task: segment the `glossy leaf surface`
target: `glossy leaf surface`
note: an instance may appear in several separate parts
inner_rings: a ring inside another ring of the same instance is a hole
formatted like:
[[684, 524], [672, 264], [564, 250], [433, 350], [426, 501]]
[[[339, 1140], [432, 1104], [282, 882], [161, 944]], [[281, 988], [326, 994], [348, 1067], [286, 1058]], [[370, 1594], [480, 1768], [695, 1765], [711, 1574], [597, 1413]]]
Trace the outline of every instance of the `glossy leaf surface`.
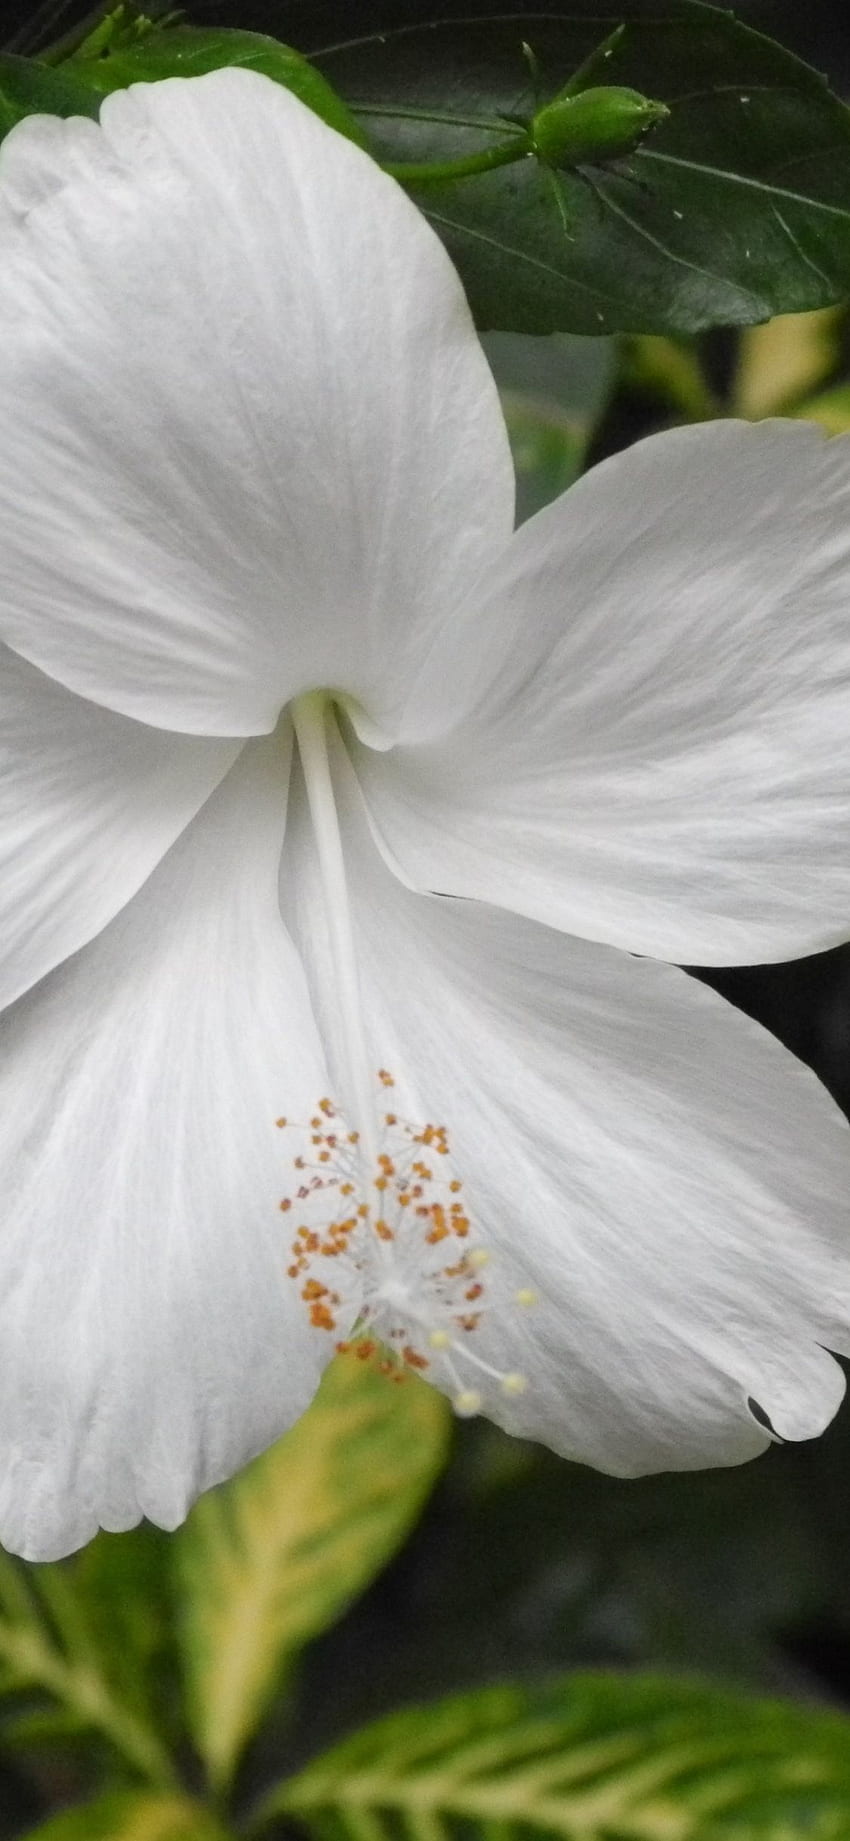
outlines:
[[47, 113], [65, 117], [82, 114], [97, 117], [100, 99], [66, 67], [55, 70], [18, 56], [0, 53], [0, 139], [24, 117], [36, 113]]
[[128, 86], [134, 82], [197, 76], [225, 67], [240, 67], [256, 71], [282, 84], [339, 132], [362, 143], [366, 137], [327, 80], [297, 52], [267, 35], [227, 28], [201, 28], [181, 25], [153, 32], [128, 45], [120, 40], [103, 55], [92, 57], [81, 54], [61, 69], [102, 93]]
[[[449, 161], [504, 141], [516, 116], [529, 117], [625, 18], [628, 23], [605, 66], [605, 81], [632, 88], [667, 104], [671, 114], [621, 162], [558, 173], [532, 158], [447, 185], [422, 185], [416, 193], [460, 269], [480, 326], [535, 332], [692, 331], [717, 323], [745, 323], [834, 302], [850, 289], [850, 115], [815, 72], [726, 13], [685, 0], [633, 0], [623, 9], [589, 0], [549, 8], [524, 0], [509, 7], [487, 0], [445, 0], [428, 8], [414, 0], [361, 0], [354, 26], [349, 4], [290, 0], [279, 11], [279, 29], [321, 67], [364, 124], [380, 157], [393, 162]], [[538, 96], [522, 43], [530, 45], [544, 86]]]

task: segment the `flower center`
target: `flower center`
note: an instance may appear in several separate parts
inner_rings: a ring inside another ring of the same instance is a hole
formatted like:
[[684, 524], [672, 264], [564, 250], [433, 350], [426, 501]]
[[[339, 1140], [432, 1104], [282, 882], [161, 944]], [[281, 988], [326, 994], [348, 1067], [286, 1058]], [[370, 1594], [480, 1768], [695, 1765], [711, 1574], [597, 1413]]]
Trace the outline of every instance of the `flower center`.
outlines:
[[[475, 1240], [445, 1125], [409, 1123], [387, 1104], [394, 1078], [384, 1069], [374, 1078], [366, 1041], [348, 887], [327, 743], [327, 700], [321, 692], [298, 698], [291, 711], [303, 772], [319, 865], [334, 980], [346, 1105], [343, 1113], [331, 1098], [320, 1098], [308, 1123], [279, 1119], [278, 1126], [297, 1132], [300, 1149], [292, 1159], [297, 1184], [279, 1206], [297, 1213], [288, 1269], [315, 1331], [338, 1339], [400, 1380], [411, 1370], [424, 1372], [452, 1397], [456, 1411], [467, 1417], [481, 1411], [488, 1393], [519, 1394], [526, 1388], [523, 1375], [497, 1368], [482, 1355], [480, 1345], [494, 1297], [490, 1252]], [[537, 1301], [529, 1289], [506, 1296], [499, 1284], [500, 1309], [526, 1306]]]
[[[377, 1158], [369, 1185], [362, 1186], [359, 1132], [349, 1129], [330, 1098], [322, 1098], [309, 1122], [309, 1154], [297, 1153], [291, 1162], [299, 1180], [295, 1189], [279, 1203], [283, 1212], [297, 1214], [288, 1268], [314, 1329], [331, 1335], [353, 1319], [352, 1333], [336, 1342], [339, 1350], [353, 1349], [363, 1359], [377, 1358], [380, 1369], [399, 1380], [410, 1370], [425, 1373], [451, 1395], [455, 1409], [463, 1417], [479, 1413], [492, 1390], [515, 1396], [525, 1390], [525, 1376], [495, 1367], [473, 1346], [491, 1305], [488, 1286], [489, 1250], [474, 1241], [445, 1126], [428, 1123], [417, 1127], [391, 1111], [382, 1112]], [[529, 1289], [513, 1293], [513, 1306], [526, 1307], [537, 1301]], [[395, 1083], [383, 1069], [378, 1077], [384, 1095]], [[293, 1121], [278, 1119], [280, 1129], [291, 1128]]]

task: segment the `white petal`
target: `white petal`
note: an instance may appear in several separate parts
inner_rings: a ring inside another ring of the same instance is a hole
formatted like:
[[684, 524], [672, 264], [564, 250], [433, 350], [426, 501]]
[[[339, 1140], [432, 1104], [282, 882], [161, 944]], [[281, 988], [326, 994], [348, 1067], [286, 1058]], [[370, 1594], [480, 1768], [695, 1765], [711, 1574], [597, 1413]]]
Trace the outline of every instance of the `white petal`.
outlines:
[[448, 734], [386, 755], [361, 754], [360, 768], [377, 827], [407, 876], [420, 886], [493, 901], [555, 926], [647, 954], [693, 963], [764, 962], [825, 948], [850, 933], [850, 442], [829, 442], [807, 425], [725, 423], [658, 435], [597, 468], [522, 530], [433, 654], [432, 667], [443, 683]]
[[286, 1275], [287, 1237], [278, 1205], [287, 1172], [276, 1117], [283, 1109], [303, 1118], [328, 1083], [300, 965], [279, 919], [277, 879], [286, 794], [286, 754], [272, 741], [251, 747], [132, 903], [95, 941], [4, 1016], [0, 1067], [0, 1147], [4, 1200], [0, 1263], [0, 1540], [31, 1558], [55, 1558], [87, 1540], [97, 1528], [126, 1529], [144, 1514], [167, 1528], [177, 1524], [198, 1491], [229, 1474], [283, 1430], [307, 1404], [328, 1351], [308, 1328]]
[[8, 649], [0, 647], [0, 1008], [9, 1003], [100, 931], [134, 894], [237, 757], [242, 742], [169, 735], [104, 710], [57, 685]]
[[[365, 1009], [375, 1062], [398, 1075], [393, 1104], [415, 1120], [445, 1123], [468, 1199], [476, 1243], [495, 1250], [486, 1278], [496, 1303], [474, 1346], [498, 1368], [527, 1375], [528, 1390], [515, 1400], [491, 1391], [484, 1409], [514, 1430], [540, 1438], [562, 1453], [618, 1474], [734, 1463], [763, 1450], [768, 1438], [748, 1402], [768, 1416], [778, 1436], [796, 1439], [819, 1433], [837, 1408], [844, 1382], [827, 1349], [850, 1350], [850, 1132], [823, 1089], [771, 1036], [679, 970], [575, 939], [485, 905], [416, 896], [392, 879], [349, 810], [349, 859]], [[284, 863], [290, 925], [301, 946], [320, 1020], [329, 985], [320, 931], [309, 922], [315, 906], [310, 846], [299, 811], [288, 829]], [[528, 1287], [540, 1295], [537, 1308], [524, 1311], [515, 1294]]]
[[12, 131], [0, 151], [0, 418], [0, 637], [64, 683], [122, 712], [181, 731], [248, 735], [272, 728], [283, 703], [302, 690], [330, 683], [363, 702], [374, 722], [389, 724], [448, 604], [510, 533], [514, 480], [497, 395], [459, 284], [442, 246], [400, 187], [280, 86], [255, 73], [233, 70], [142, 86], [105, 98], [100, 123], [30, 118]]

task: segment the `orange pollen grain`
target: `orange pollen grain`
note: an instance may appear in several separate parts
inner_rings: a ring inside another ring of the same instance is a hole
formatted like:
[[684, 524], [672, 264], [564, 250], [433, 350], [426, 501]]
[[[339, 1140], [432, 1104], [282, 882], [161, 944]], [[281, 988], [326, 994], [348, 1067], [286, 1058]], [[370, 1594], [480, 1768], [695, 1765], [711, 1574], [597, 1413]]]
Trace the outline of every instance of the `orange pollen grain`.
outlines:
[[429, 1360], [410, 1345], [405, 1345], [402, 1351], [402, 1358], [409, 1367], [421, 1371], [426, 1370], [430, 1365]]

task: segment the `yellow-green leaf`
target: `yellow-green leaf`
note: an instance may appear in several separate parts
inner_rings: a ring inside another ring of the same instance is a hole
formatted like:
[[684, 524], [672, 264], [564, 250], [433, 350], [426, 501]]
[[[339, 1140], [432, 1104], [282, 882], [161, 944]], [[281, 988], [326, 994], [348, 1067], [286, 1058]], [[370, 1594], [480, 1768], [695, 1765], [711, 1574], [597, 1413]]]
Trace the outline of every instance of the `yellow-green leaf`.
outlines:
[[175, 1541], [184, 1591], [183, 1639], [189, 1708], [195, 1740], [217, 1789], [226, 1785], [289, 1660], [311, 1638], [328, 1626], [384, 1565], [413, 1524], [446, 1453], [448, 1409], [441, 1396], [412, 1377], [400, 1387], [351, 1355], [333, 1361], [310, 1410], [287, 1436], [228, 1485], [204, 1497]]
[[495, 332], [484, 338], [484, 347], [500, 391], [517, 477], [517, 522], [523, 522], [566, 489], [582, 469], [591, 438], [607, 406], [616, 381], [616, 354], [612, 340], [557, 335], [546, 339]]
[[794, 409], [794, 414], [800, 418], [817, 422], [828, 435], [844, 434], [850, 431], [850, 385], [845, 383], [806, 400]]
[[753, 420], [788, 411], [827, 377], [833, 369], [839, 353], [843, 310], [836, 308], [827, 308], [807, 313], [785, 315], [744, 330], [740, 338], [738, 364], [732, 403], [733, 413]]
[[318, 1841], [740, 1841], [845, 1841], [850, 1832], [850, 1722], [846, 1718], [672, 1678], [597, 1674], [526, 1687], [518, 1683], [482, 1689], [384, 1718], [343, 1741], [272, 1794], [253, 1829], [279, 1834], [278, 1819], [299, 1818]]
[[689, 422], [713, 418], [718, 412], [718, 404], [703, 373], [697, 348], [687, 341], [658, 335], [639, 335], [623, 341], [623, 374], [626, 381], [657, 396], [675, 412]]
[[227, 1841], [227, 1833], [205, 1808], [180, 1796], [143, 1796], [118, 1793], [99, 1798], [94, 1802], [64, 1812], [30, 1833], [24, 1841]]

